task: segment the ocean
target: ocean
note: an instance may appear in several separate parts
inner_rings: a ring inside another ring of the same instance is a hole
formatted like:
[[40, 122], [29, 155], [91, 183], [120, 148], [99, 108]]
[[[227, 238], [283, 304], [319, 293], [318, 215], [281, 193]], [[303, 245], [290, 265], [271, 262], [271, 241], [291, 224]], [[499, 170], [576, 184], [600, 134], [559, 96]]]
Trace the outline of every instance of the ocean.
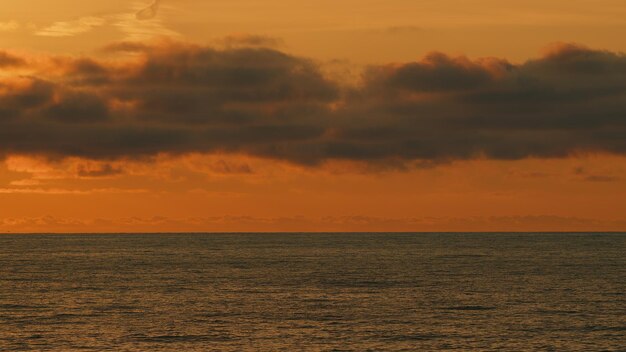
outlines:
[[626, 234], [578, 233], [451, 233], [373, 234], [366, 233], [286, 234], [128, 234], [90, 235], [0, 235], [0, 351], [449, 351], [626, 351]]

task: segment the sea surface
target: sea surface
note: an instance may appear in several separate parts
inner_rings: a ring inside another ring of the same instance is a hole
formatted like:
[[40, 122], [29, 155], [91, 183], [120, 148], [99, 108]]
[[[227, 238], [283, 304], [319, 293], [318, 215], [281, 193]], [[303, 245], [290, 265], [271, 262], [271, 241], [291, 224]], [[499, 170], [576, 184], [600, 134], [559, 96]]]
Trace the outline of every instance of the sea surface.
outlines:
[[393, 234], [122, 234], [110, 235], [0, 235], [0, 351], [446, 351], [626, 351], [626, 234], [527, 234], [469, 233]]

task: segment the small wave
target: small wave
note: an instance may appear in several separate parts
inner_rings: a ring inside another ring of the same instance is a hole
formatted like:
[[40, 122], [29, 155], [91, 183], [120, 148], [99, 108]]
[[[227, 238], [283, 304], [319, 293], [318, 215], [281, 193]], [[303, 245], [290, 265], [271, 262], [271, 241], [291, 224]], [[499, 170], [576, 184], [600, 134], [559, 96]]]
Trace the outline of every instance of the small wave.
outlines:
[[448, 336], [436, 334], [410, 334], [408, 335], [401, 335], [387, 336], [383, 338], [384, 340], [395, 341], [421, 341], [446, 338]]
[[331, 303], [332, 301], [331, 299], [327, 298], [304, 298], [303, 297], [302, 302], [307, 303]]
[[47, 308], [44, 306], [34, 306], [15, 304], [0, 304], [0, 309], [15, 310], [31, 310]]
[[124, 304], [109, 304], [105, 305], [101, 305], [97, 307], [99, 308], [97, 309], [105, 311], [112, 310], [131, 310], [139, 308], [137, 307], [139, 306]]
[[580, 313], [579, 311], [571, 310], [556, 310], [544, 309], [540, 309], [536, 312], [543, 314], [565, 315], [571, 315]]
[[480, 258], [491, 257], [491, 255], [485, 254], [451, 254], [449, 255], [442, 255], [436, 257], [438, 258], [449, 259], [453, 259], [472, 258]]
[[130, 336], [132, 339], [140, 342], [155, 343], [169, 343], [192, 342], [206, 342], [227, 341], [234, 340], [230, 336], [222, 335], [159, 335], [151, 336], [139, 335]]
[[584, 330], [591, 331], [608, 331], [619, 332], [626, 331], [626, 326], [585, 326]]
[[481, 311], [494, 310], [497, 308], [495, 307], [489, 306], [469, 305], [467, 306], [452, 306], [440, 308], [444, 310], [459, 311]]
[[394, 281], [372, 280], [325, 280], [325, 284], [329, 286], [335, 287], [356, 288], [387, 288], [403, 286], [401, 282]]

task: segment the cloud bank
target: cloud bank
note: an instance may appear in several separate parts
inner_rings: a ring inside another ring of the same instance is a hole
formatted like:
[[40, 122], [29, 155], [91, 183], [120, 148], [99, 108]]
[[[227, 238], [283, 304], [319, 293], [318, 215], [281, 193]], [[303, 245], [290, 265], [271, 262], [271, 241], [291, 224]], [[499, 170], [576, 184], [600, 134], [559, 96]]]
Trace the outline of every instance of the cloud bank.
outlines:
[[[162, 154], [213, 153], [239, 153], [305, 165], [315, 165], [331, 160], [395, 164], [414, 161], [440, 162], [477, 158], [512, 160], [530, 157], [564, 157], [579, 153], [626, 153], [626, 55], [572, 45], [556, 45], [542, 57], [518, 65], [498, 58], [471, 59], [438, 53], [429, 54], [419, 61], [367, 67], [359, 85], [350, 87], [325, 76], [321, 67], [314, 61], [264, 47], [230, 47], [223, 49], [172, 42], [150, 44], [125, 42], [108, 46], [109, 53], [134, 52], [134, 58], [124, 62], [89, 58], [50, 57], [43, 60], [0, 52], [0, 155], [22, 154], [57, 158], [78, 157], [97, 160], [140, 159]], [[17, 65], [20, 73], [12, 73]]]

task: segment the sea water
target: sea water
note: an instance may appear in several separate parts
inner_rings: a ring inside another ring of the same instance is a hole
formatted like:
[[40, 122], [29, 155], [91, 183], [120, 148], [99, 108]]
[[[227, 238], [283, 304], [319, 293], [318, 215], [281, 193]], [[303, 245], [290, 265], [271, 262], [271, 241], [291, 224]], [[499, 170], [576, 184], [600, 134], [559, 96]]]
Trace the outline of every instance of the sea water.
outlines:
[[626, 351], [626, 234], [574, 233], [530, 233], [404, 234], [330, 233], [326, 234], [127, 234], [101, 235], [0, 235], [0, 351], [441, 351]]

